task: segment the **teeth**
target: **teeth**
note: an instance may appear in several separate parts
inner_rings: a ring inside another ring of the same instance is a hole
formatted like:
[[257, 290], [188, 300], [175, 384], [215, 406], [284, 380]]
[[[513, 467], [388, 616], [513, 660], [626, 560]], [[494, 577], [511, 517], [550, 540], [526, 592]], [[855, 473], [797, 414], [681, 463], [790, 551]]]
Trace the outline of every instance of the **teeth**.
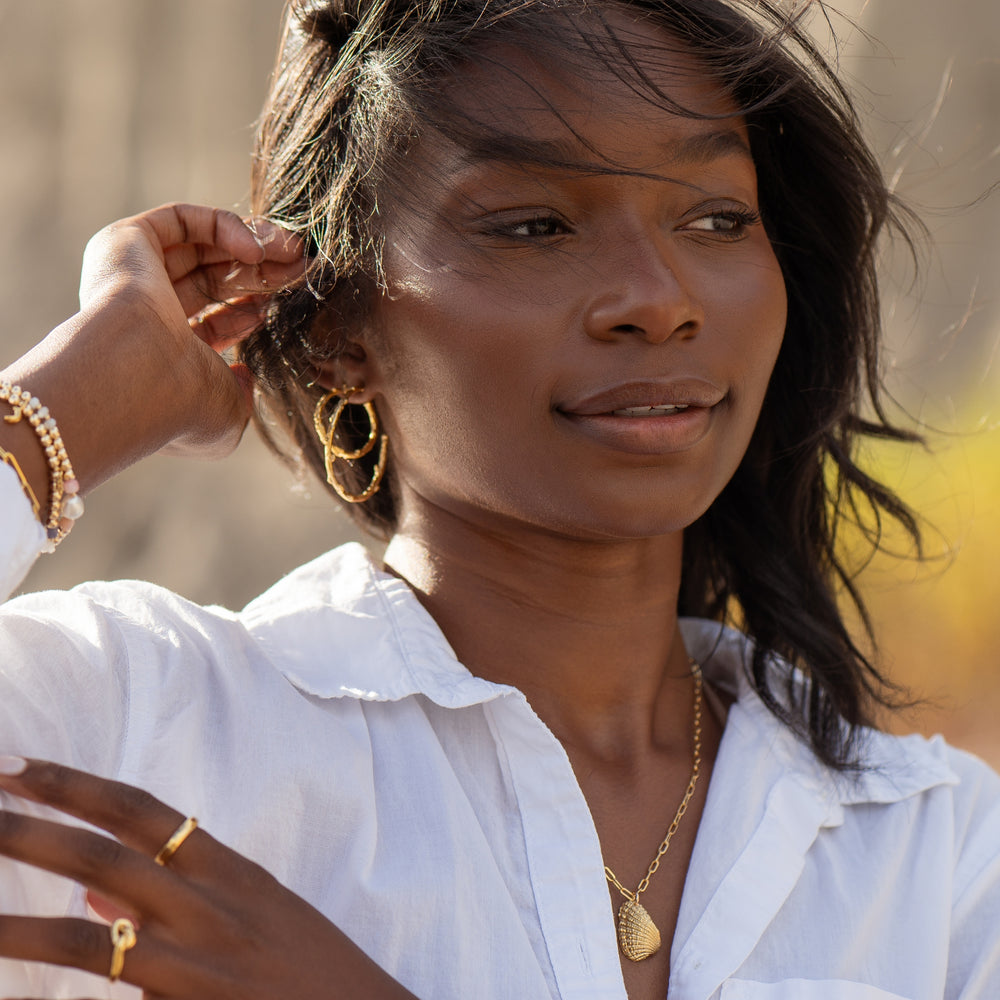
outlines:
[[687, 409], [688, 405], [662, 404], [660, 405], [644, 406], [632, 407], [614, 410], [613, 414], [617, 416], [636, 417], [641, 417], [655, 415], [664, 415], [683, 411]]

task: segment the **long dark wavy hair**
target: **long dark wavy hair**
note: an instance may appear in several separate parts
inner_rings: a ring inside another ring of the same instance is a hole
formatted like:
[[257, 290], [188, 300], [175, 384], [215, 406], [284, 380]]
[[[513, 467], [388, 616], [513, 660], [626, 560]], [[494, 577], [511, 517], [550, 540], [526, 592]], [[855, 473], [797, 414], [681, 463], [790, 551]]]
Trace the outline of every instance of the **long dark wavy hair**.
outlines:
[[[291, 0], [272, 88], [259, 125], [252, 185], [252, 211], [305, 235], [311, 257], [305, 279], [275, 295], [265, 324], [243, 345], [242, 356], [261, 383], [259, 424], [270, 445], [292, 463], [304, 463], [326, 480], [311, 413], [323, 390], [312, 383], [318, 362], [334, 359], [358, 329], [382, 286], [380, 216], [384, 206], [406, 198], [406, 151], [431, 129], [497, 157], [525, 158], [516, 138], [463, 118], [441, 84], [471, 60], [488, 59], [490, 42], [509, 39], [563, 65], [599, 65], [616, 73], [647, 99], [686, 115], [645, 76], [633, 49], [618, 37], [601, 14], [622, 7], [649, 19], [696, 56], [736, 102], [746, 119], [757, 171], [762, 215], [785, 278], [789, 308], [785, 337], [751, 444], [735, 475], [705, 515], [686, 531], [680, 613], [736, 622], [753, 640], [746, 673], [765, 704], [829, 765], [843, 770], [862, 764], [857, 736], [877, 708], [895, 703], [898, 693], [853, 637], [837, 598], [845, 592], [871, 633], [863, 603], [836, 542], [842, 524], [896, 519], [920, 545], [917, 521], [900, 499], [857, 465], [857, 446], [864, 437], [915, 440], [915, 436], [892, 423], [882, 405], [879, 369], [880, 315], [875, 266], [876, 241], [887, 227], [906, 237], [910, 219], [892, 197], [864, 140], [850, 98], [803, 28], [802, 9], [823, 4], [723, 0]], [[397, 520], [391, 462], [387, 486], [368, 502], [348, 508], [366, 530], [385, 538]], [[372, 471], [364, 459], [343, 474], [361, 489]], [[776, 656], [800, 669], [776, 670]]]

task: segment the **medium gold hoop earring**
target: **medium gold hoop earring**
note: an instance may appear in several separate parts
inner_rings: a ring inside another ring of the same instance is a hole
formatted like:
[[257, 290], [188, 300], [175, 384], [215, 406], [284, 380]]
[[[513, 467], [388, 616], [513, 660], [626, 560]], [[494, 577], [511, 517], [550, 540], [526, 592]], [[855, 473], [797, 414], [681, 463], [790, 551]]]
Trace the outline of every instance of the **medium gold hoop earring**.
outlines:
[[[350, 405], [362, 405], [370, 424], [367, 441], [359, 448], [350, 452], [338, 445], [335, 440], [339, 422], [350, 399], [362, 387], [344, 387], [327, 393], [317, 402], [314, 412], [314, 427], [324, 451], [324, 464], [327, 480], [339, 497], [349, 503], [362, 503], [376, 494], [380, 488], [386, 467], [388, 444], [388, 435], [382, 431], [373, 405], [369, 402]], [[365, 456], [372, 451], [379, 442], [379, 455], [368, 486], [359, 494], [350, 493], [338, 480], [334, 471], [334, 464], [336, 459], [352, 462]], [[337, 403], [329, 417], [324, 416], [330, 402], [336, 398]]]

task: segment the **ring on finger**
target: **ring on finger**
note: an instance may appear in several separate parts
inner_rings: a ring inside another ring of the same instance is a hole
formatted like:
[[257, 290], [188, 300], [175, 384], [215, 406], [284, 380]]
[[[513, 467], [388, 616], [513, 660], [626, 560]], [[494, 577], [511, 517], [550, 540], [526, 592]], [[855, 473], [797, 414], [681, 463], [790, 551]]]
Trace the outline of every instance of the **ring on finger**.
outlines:
[[116, 982], [120, 977], [123, 971], [126, 952], [135, 946], [137, 939], [136, 926], [129, 918], [117, 918], [111, 926], [110, 932], [113, 949], [108, 979], [112, 982]]
[[198, 821], [196, 817], [190, 816], [182, 822], [154, 857], [155, 863], [164, 867], [184, 842], [197, 827]]

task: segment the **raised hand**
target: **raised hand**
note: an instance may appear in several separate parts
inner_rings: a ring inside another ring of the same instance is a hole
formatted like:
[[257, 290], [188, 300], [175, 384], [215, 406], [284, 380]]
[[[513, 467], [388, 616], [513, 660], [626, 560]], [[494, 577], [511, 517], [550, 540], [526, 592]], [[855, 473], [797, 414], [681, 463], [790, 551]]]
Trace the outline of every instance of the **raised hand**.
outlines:
[[[6, 371], [3, 376], [32, 390], [55, 415], [85, 491], [139, 458], [165, 447], [215, 457], [228, 453], [237, 444], [249, 414], [247, 372], [229, 367], [219, 353], [250, 333], [259, 324], [261, 306], [274, 289], [300, 275], [303, 267], [301, 240], [263, 220], [248, 226], [233, 213], [207, 207], [176, 204], [161, 207], [109, 225], [90, 241], [85, 254], [80, 293], [81, 310]], [[3, 430], [42, 491], [46, 487], [45, 472], [26, 429]]]
[[[139, 789], [54, 764], [0, 757], [0, 790], [54, 807], [111, 832], [114, 840], [89, 831], [7, 811], [0, 811], [0, 854], [76, 880], [98, 894], [135, 928], [134, 947], [119, 946], [120, 979], [140, 987], [148, 997], [194, 1000], [313, 1000], [413, 998], [319, 912], [259, 867], [221, 844], [200, 828], [176, 838], [162, 865], [153, 860], [184, 822], [184, 816]], [[84, 919], [0, 916], [0, 956], [73, 967], [107, 977], [112, 971], [115, 952], [109, 925]]]

